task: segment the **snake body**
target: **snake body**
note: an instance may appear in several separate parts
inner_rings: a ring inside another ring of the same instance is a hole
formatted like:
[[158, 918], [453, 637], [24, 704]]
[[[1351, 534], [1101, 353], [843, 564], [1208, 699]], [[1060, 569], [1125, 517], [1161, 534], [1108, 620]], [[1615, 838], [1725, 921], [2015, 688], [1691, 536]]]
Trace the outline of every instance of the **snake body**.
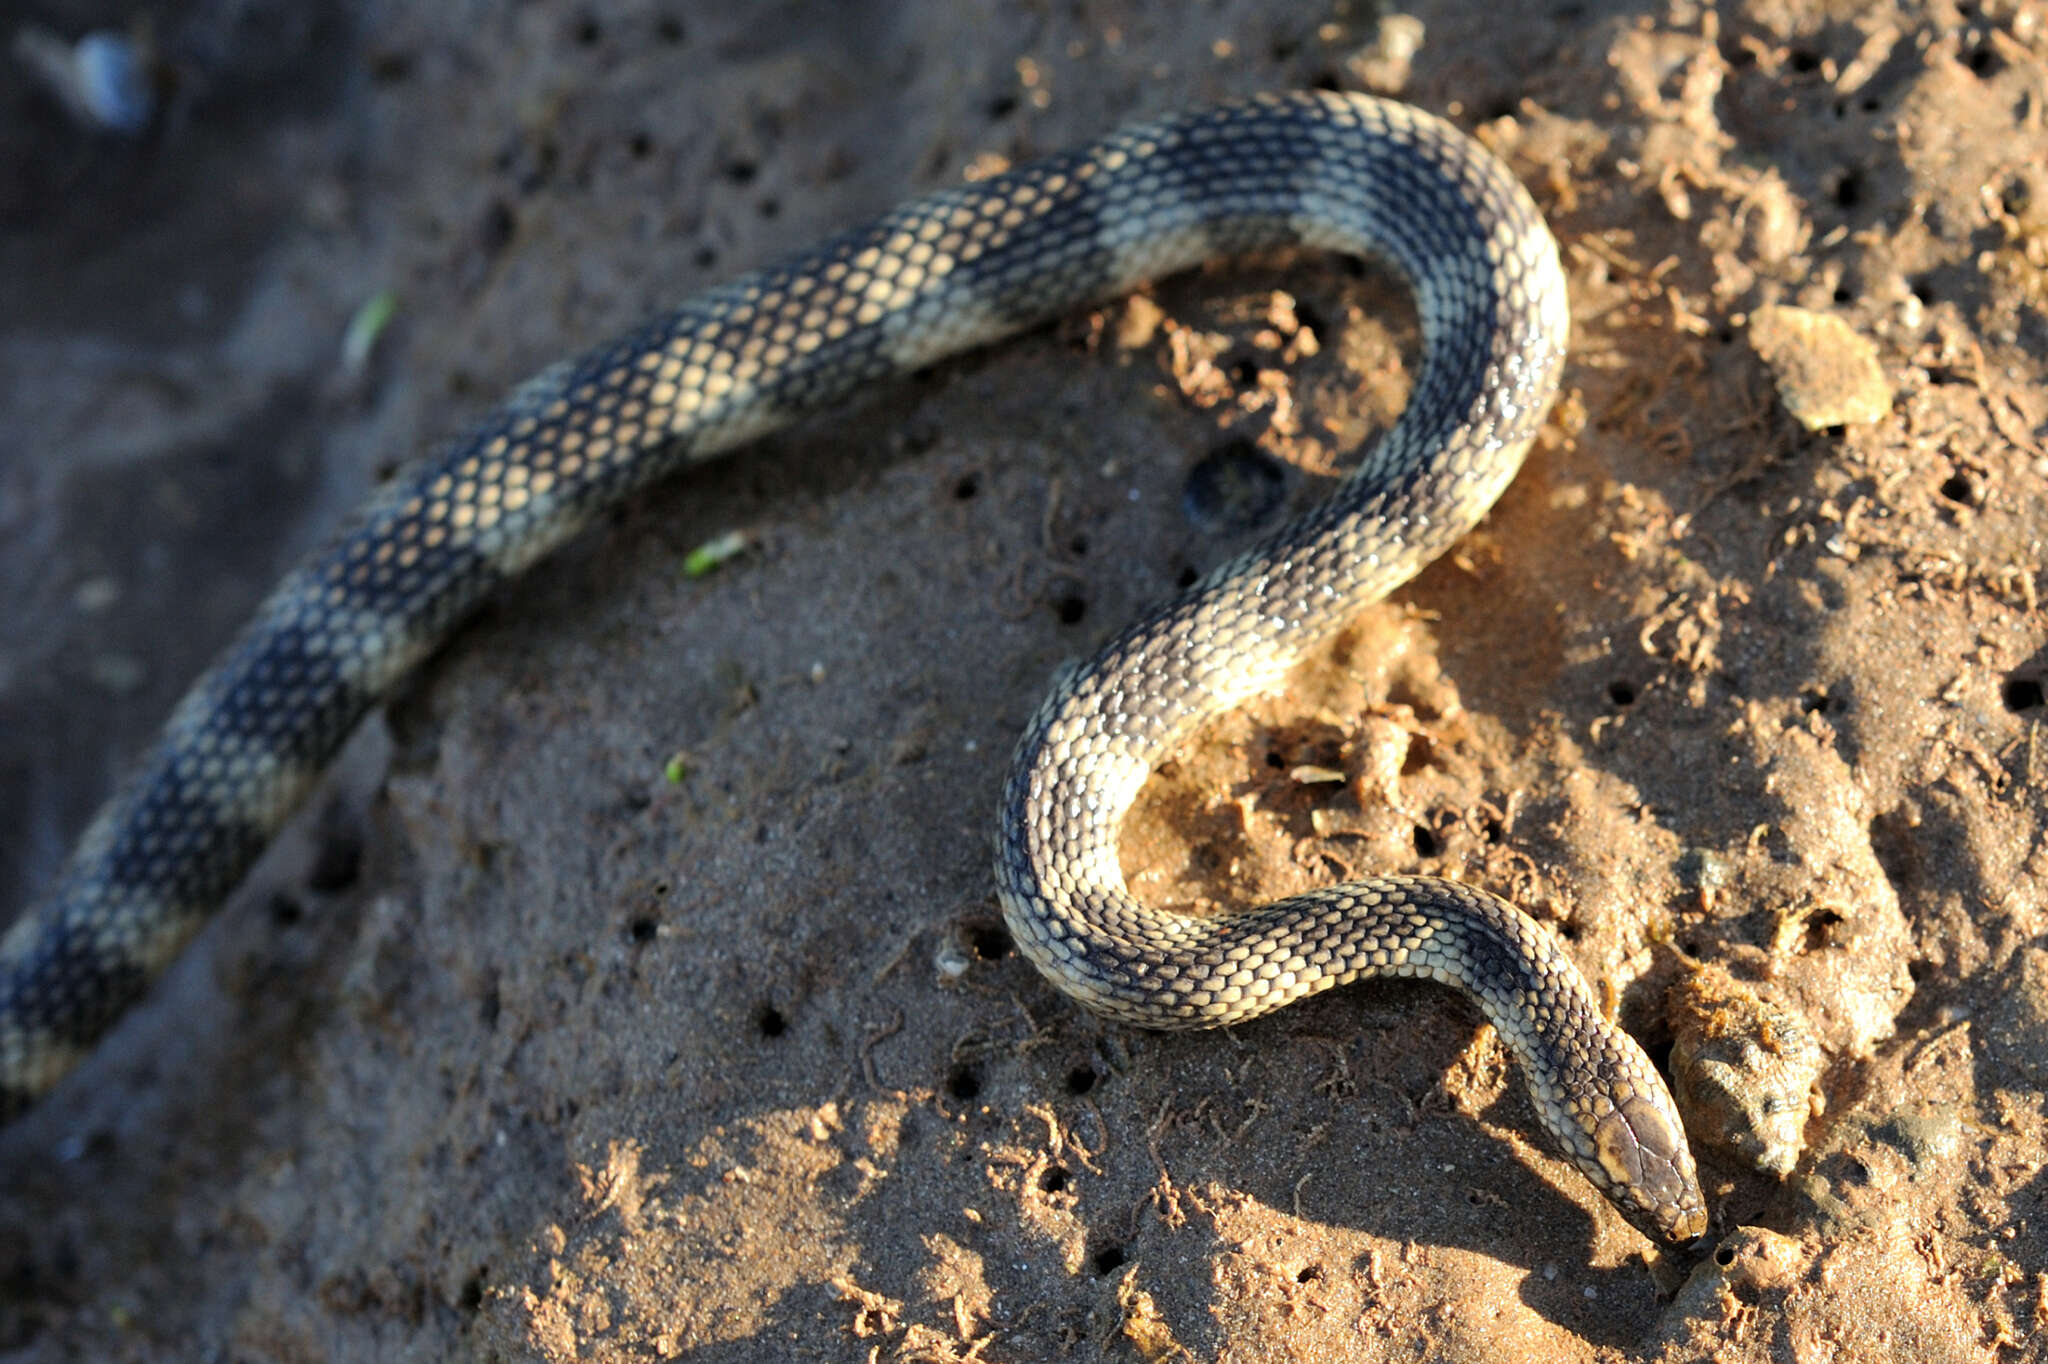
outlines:
[[1210, 920], [1150, 909], [1130, 898], [1116, 861], [1119, 822], [1147, 772], [1202, 719], [1280, 683], [1291, 664], [1357, 610], [1407, 579], [1476, 523], [1513, 476], [1553, 396], [1568, 332], [1565, 287], [1553, 240], [1525, 191], [1497, 161], [1446, 122], [1374, 97], [1303, 93], [1198, 110], [1135, 126], [1034, 165], [920, 199], [791, 260], [706, 293], [632, 335], [536, 376], [468, 436], [404, 475], [273, 592], [246, 630], [179, 705], [141, 769], [96, 818], [51, 892], [0, 940], [0, 1119], [13, 1116], [54, 1084], [141, 994], [230, 892], [367, 709], [488, 594], [639, 487], [886, 380], [1205, 260], [1262, 248], [1303, 245], [1388, 261], [1413, 288], [1425, 340], [1420, 376], [1405, 414], [1328, 502], [1113, 640], [1091, 663], [1065, 675], [1025, 733], [1004, 792], [995, 872], [1006, 917], [1023, 951], [1053, 982], [1091, 1008], [1146, 1027], [1183, 1028], [1229, 1024], [1359, 976], [1419, 974], [1471, 993], [1520, 1063], [1542, 1122], [1568, 1156], [1638, 1228], [1667, 1241], [1699, 1235], [1707, 1219], [1683, 1131], [1662, 1081], [1634, 1042], [1603, 1018], [1582, 978], [1547, 931], [1498, 897], [1443, 879], [1377, 877]]

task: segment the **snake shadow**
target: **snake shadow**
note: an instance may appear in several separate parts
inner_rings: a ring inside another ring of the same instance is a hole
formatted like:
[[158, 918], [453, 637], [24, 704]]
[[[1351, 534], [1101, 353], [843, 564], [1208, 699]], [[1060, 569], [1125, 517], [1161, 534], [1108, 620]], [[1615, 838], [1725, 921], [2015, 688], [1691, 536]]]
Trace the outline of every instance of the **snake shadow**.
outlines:
[[[1431, 1289], [1466, 1293], [1471, 1301], [1511, 1289], [1531, 1314], [1595, 1344], [1627, 1349], [1646, 1338], [1661, 1304], [1635, 1235], [1569, 1163], [1550, 1149], [1518, 1073], [1474, 1007], [1452, 992], [1422, 983], [1392, 981], [1349, 986], [1224, 1035], [1129, 1035], [1134, 1064], [1165, 1071], [1175, 1097], [1156, 1143], [1166, 1168], [1183, 1186], [1231, 1190], [1252, 1204], [1214, 1220], [1203, 1254], [1248, 1253], [1246, 1231], [1295, 1224], [1309, 1233], [1285, 1232], [1302, 1247], [1270, 1257], [1303, 1284], [1350, 1274], [1369, 1286], [1396, 1263], [1441, 1271]], [[1144, 1227], [1122, 1252], [1134, 1258], [1152, 1253], [1156, 1231]]]

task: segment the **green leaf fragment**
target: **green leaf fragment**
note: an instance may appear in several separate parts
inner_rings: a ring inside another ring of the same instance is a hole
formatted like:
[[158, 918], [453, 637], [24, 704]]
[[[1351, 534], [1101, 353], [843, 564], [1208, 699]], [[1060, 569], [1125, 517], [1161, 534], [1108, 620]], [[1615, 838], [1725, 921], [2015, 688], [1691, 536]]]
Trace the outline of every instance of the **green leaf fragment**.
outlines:
[[378, 339], [394, 318], [398, 304], [396, 291], [386, 289], [375, 294], [358, 308], [348, 324], [341, 347], [341, 362], [345, 371], [352, 374], [360, 372], [367, 363]]
[[696, 578], [706, 576], [726, 561], [742, 553], [749, 546], [750, 538], [746, 532], [736, 530], [726, 532], [698, 546], [686, 555], [683, 566], [685, 577]]

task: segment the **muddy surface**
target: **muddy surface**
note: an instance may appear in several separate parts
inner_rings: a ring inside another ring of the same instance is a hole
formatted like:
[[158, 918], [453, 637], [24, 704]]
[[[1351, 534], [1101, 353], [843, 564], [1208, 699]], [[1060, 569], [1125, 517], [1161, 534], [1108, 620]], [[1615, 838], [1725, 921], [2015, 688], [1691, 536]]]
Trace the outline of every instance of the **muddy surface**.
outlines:
[[[1576, 319], [1565, 392], [1525, 470], [1481, 529], [1264, 701], [1217, 722], [1150, 783], [1127, 827], [1126, 872], [1154, 902], [1217, 908], [1381, 868], [1471, 879], [1546, 920], [1660, 1060], [1686, 981], [1733, 981], [1769, 1007], [1705, 1006], [1711, 1041], [1794, 1015], [1823, 1058], [1789, 1175], [1702, 1149], [1715, 1237], [1697, 1257], [1660, 1257], [1545, 1146], [1504, 1051], [1462, 1000], [1413, 984], [1343, 990], [1226, 1034], [1152, 1036], [1081, 1014], [1011, 949], [990, 895], [987, 828], [1010, 745], [1052, 672], [1326, 486], [1402, 403], [1415, 353], [1414, 318], [1393, 280], [1313, 256], [1198, 273], [940, 369], [640, 499], [503, 596], [364, 731], [333, 781], [154, 996], [58, 1094], [0, 1138], [0, 1350], [7, 1359], [687, 1359], [2034, 1360], [2048, 1358], [2048, 949], [2042, 530], [2048, 509], [2048, 4], [2007, 3], [1412, 6], [1421, 33], [1360, 3], [294, 5], [218, 0], [150, 16], [177, 79], [157, 128], [137, 141], [90, 136], [22, 79], [0, 96], [0, 914], [26, 901], [183, 688], [284, 568], [407, 454], [450, 435], [526, 374], [699, 289], [929, 189], [1187, 102], [1310, 83], [1394, 91], [1477, 131], [1532, 188], [1564, 245]], [[1750, 316], [1776, 304], [1834, 317], [1872, 347], [1892, 400], [1870, 422], [1808, 430]], [[53, 0], [7, 12], [71, 36], [135, 8]], [[349, 318], [387, 290], [398, 306], [362, 365], [342, 359]], [[707, 578], [684, 573], [691, 549], [737, 530], [747, 549]]]

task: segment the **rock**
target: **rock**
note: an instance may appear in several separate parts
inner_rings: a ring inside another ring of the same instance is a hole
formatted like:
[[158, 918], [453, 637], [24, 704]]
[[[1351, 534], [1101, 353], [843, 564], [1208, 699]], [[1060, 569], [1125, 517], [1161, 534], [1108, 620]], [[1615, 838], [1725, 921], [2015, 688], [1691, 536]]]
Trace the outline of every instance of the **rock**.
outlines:
[[1748, 333], [1751, 346], [1773, 374], [1779, 396], [1789, 412], [1808, 430], [1876, 422], [1890, 413], [1893, 394], [1879, 364], [1875, 347], [1838, 318], [1794, 307], [1773, 305], [1757, 309], [1751, 316]]
[[1724, 967], [1710, 964], [1695, 968], [1674, 983], [1667, 996], [1667, 1010], [1676, 1035], [1670, 1061], [1673, 1090], [1691, 1138], [1731, 1154], [1753, 1168], [1781, 1178], [1792, 1171], [1803, 1148], [1806, 1118], [1819, 1110], [1815, 1086], [1826, 1060], [1811, 1028], [1798, 1013], [1732, 976]]

